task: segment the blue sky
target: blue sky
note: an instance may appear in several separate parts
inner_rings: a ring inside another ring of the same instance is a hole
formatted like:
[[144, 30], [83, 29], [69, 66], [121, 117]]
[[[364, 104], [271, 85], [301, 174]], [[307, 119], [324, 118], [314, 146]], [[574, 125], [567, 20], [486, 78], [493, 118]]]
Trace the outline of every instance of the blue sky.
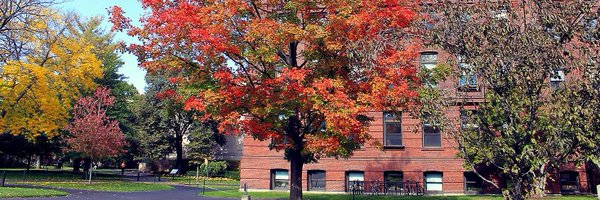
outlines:
[[[131, 19], [132, 19], [132, 25], [139, 26], [139, 19], [143, 12], [140, 2], [136, 0], [72, 0], [56, 5], [55, 7], [63, 11], [72, 11], [80, 14], [80, 15], [88, 17], [100, 15], [104, 17], [104, 21], [102, 25], [108, 32], [112, 26], [108, 21], [108, 15], [107, 8], [116, 5], [120, 6], [125, 12], [125, 15]], [[140, 93], [143, 93], [146, 83], [144, 78], [146, 73], [146, 71], [138, 66], [137, 58], [133, 55], [129, 54], [122, 54], [121, 57], [125, 63], [123, 67], [118, 71], [128, 77], [127, 81], [135, 86]], [[123, 33], [116, 33], [115, 38], [116, 41], [124, 41], [127, 43], [140, 43], [136, 38], [130, 37]]]

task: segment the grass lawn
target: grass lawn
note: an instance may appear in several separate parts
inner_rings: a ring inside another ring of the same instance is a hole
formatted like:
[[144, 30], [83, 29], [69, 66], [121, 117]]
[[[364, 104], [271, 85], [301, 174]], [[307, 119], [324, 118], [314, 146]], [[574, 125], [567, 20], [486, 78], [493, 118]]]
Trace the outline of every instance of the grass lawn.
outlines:
[[119, 181], [105, 181], [103, 182], [92, 182], [92, 184], [88, 184], [87, 182], [33, 182], [27, 183], [33, 185], [46, 186], [58, 188], [63, 188], [85, 190], [103, 191], [118, 192], [128, 192], [149, 191], [168, 190], [173, 189], [173, 187], [165, 184], [138, 183], [133, 182]]
[[[12, 184], [17, 184], [25, 182], [47, 182], [70, 181], [75, 181], [79, 180], [83, 181], [83, 175], [80, 171], [79, 173], [63, 170], [31, 170], [27, 172], [14, 170], [6, 170], [6, 182]], [[94, 178], [92, 179], [97, 180], [118, 180], [121, 178], [119, 176], [112, 174], [96, 173]], [[1, 174], [3, 170], [0, 170], [0, 176]]]
[[[207, 187], [215, 188], [228, 189], [238, 189], [239, 187], [239, 180], [235, 180], [226, 178], [208, 178], [206, 181]], [[176, 183], [188, 185], [193, 186], [197, 186], [202, 187], [204, 183], [204, 177], [199, 177], [199, 179], [197, 183], [195, 177], [196, 176], [179, 176], [174, 179], [173, 181], [171, 177], [163, 177], [166, 179], [168, 178], [168, 180]]]
[[[461, 196], [375, 196], [365, 195], [363, 196], [356, 196], [356, 200], [502, 200], [502, 196], [467, 196], [469, 195]], [[353, 195], [343, 194], [326, 194], [304, 193], [303, 195], [304, 199], [311, 200], [351, 200]], [[286, 199], [290, 196], [288, 192], [249, 192], [249, 195], [254, 199]], [[236, 188], [231, 190], [224, 190], [206, 191], [205, 196], [234, 198], [240, 198], [244, 192], [239, 192]], [[548, 197], [543, 199], [554, 200], [594, 200], [596, 197], [586, 196], [564, 196], [562, 197]]]
[[6, 198], [27, 197], [43, 197], [60, 196], [64, 196], [69, 194], [66, 192], [55, 190], [48, 189], [30, 188], [5, 187], [0, 187], [0, 198]]

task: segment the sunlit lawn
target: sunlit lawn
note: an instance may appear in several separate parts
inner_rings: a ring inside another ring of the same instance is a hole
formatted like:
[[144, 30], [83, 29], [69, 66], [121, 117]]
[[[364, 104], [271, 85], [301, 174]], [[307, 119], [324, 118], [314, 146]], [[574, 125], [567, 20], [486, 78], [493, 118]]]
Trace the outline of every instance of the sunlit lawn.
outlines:
[[239, 180], [235, 180], [226, 178], [210, 178], [206, 179], [206, 182], [204, 177], [200, 177], [197, 181], [195, 177], [196, 176], [178, 176], [173, 179], [172, 177], [165, 177], [163, 178], [168, 178], [170, 181], [181, 184], [198, 187], [203, 187], [203, 186], [205, 182], [208, 188], [230, 189], [238, 189], [239, 187]]
[[[24, 182], [46, 182], [67, 181], [84, 180], [83, 174], [80, 172], [78, 173], [65, 170], [53, 170], [49, 171], [45, 170], [31, 170], [27, 171], [21, 170], [0, 169], [0, 176], [6, 170], [6, 182], [12, 184], [18, 184]], [[93, 178], [96, 180], [120, 180], [120, 176], [112, 174], [102, 173], [96, 173]]]
[[64, 196], [69, 194], [66, 192], [55, 190], [49, 189], [29, 188], [7, 187], [0, 187], [0, 198], [6, 198], [27, 197], [41, 197], [60, 196]]
[[[174, 188], [168, 185], [162, 184], [141, 183], [124, 181], [118, 174], [117, 171], [109, 169], [105, 170], [98, 170], [98, 173], [93, 178], [92, 184], [88, 184], [82, 173], [76, 173], [65, 170], [31, 170], [24, 173], [23, 169], [7, 170], [6, 184], [20, 184], [58, 188], [62, 188], [99, 191], [125, 192], [144, 191], [170, 190]], [[0, 176], [4, 170], [0, 169]]]
[[121, 181], [107, 181], [102, 182], [93, 182], [91, 185], [86, 182], [35, 182], [29, 183], [33, 185], [52, 187], [55, 188], [63, 188], [83, 190], [103, 191], [118, 192], [129, 192], [146, 191], [150, 191], [169, 190], [174, 188], [169, 185], [163, 184], [141, 183]]

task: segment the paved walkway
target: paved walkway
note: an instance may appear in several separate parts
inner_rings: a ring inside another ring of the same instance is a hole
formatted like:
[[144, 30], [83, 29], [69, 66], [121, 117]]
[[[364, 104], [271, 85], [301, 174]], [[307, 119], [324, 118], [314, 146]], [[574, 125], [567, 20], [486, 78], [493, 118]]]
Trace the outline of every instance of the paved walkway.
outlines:
[[231, 200], [233, 199], [198, 196], [197, 194], [202, 190], [198, 188], [179, 186], [173, 186], [175, 189], [161, 191], [139, 192], [110, 192], [90, 191], [66, 189], [57, 189], [59, 190], [68, 192], [70, 195], [62, 197], [36, 198], [18, 198], [6, 199], [9, 200]]

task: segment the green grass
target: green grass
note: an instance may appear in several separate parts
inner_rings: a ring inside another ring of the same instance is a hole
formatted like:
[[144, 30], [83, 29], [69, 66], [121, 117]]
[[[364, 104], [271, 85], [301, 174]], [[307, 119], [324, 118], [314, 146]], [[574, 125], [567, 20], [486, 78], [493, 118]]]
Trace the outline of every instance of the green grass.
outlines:
[[[68, 182], [73, 181], [84, 180], [82, 172], [74, 172], [63, 170], [31, 170], [27, 172], [20, 171], [14, 170], [6, 170], [6, 182], [12, 184], [19, 184], [25, 182], [55, 182], [66, 181]], [[96, 173], [93, 179], [96, 180], [103, 180], [108, 181], [115, 180], [119, 180], [120, 178], [118, 175], [102, 173]], [[0, 176], [2, 172], [0, 169]]]
[[[229, 185], [237, 187], [235, 188], [239, 187], [239, 180], [235, 180], [226, 178], [208, 178], [206, 181], [207, 185]], [[162, 177], [176, 183], [185, 184], [196, 184], [196, 180], [195, 176], [176, 176], [174, 180], [170, 177]], [[201, 185], [204, 183], [204, 177], [201, 176], [198, 183]]]
[[88, 184], [87, 182], [32, 182], [28, 184], [41, 186], [45, 186], [57, 188], [63, 188], [83, 190], [103, 191], [116, 192], [127, 192], [150, 191], [169, 190], [174, 188], [172, 186], [161, 184], [140, 183], [120, 181], [112, 181], [108, 182], [92, 182], [92, 184]]
[[[461, 196], [389, 196], [376, 196], [364, 195], [362, 196], [356, 196], [355, 199], [362, 200], [502, 200], [502, 196], [471, 196], [467, 195]], [[353, 200], [352, 195], [344, 194], [327, 194], [307, 193], [303, 194], [304, 199], [311, 200]], [[275, 192], [268, 191], [264, 192], [249, 192], [249, 195], [254, 199], [286, 199], [290, 196], [288, 192]], [[205, 196], [233, 198], [240, 198], [244, 194], [236, 189], [232, 189], [228, 190], [218, 190], [205, 192]], [[560, 197], [547, 197], [543, 199], [556, 200], [594, 200], [596, 197], [586, 196], [562, 196]]]
[[27, 197], [42, 197], [61, 196], [65, 196], [69, 194], [66, 192], [55, 190], [49, 189], [29, 188], [7, 187], [0, 187], [0, 198], [6, 198]]

